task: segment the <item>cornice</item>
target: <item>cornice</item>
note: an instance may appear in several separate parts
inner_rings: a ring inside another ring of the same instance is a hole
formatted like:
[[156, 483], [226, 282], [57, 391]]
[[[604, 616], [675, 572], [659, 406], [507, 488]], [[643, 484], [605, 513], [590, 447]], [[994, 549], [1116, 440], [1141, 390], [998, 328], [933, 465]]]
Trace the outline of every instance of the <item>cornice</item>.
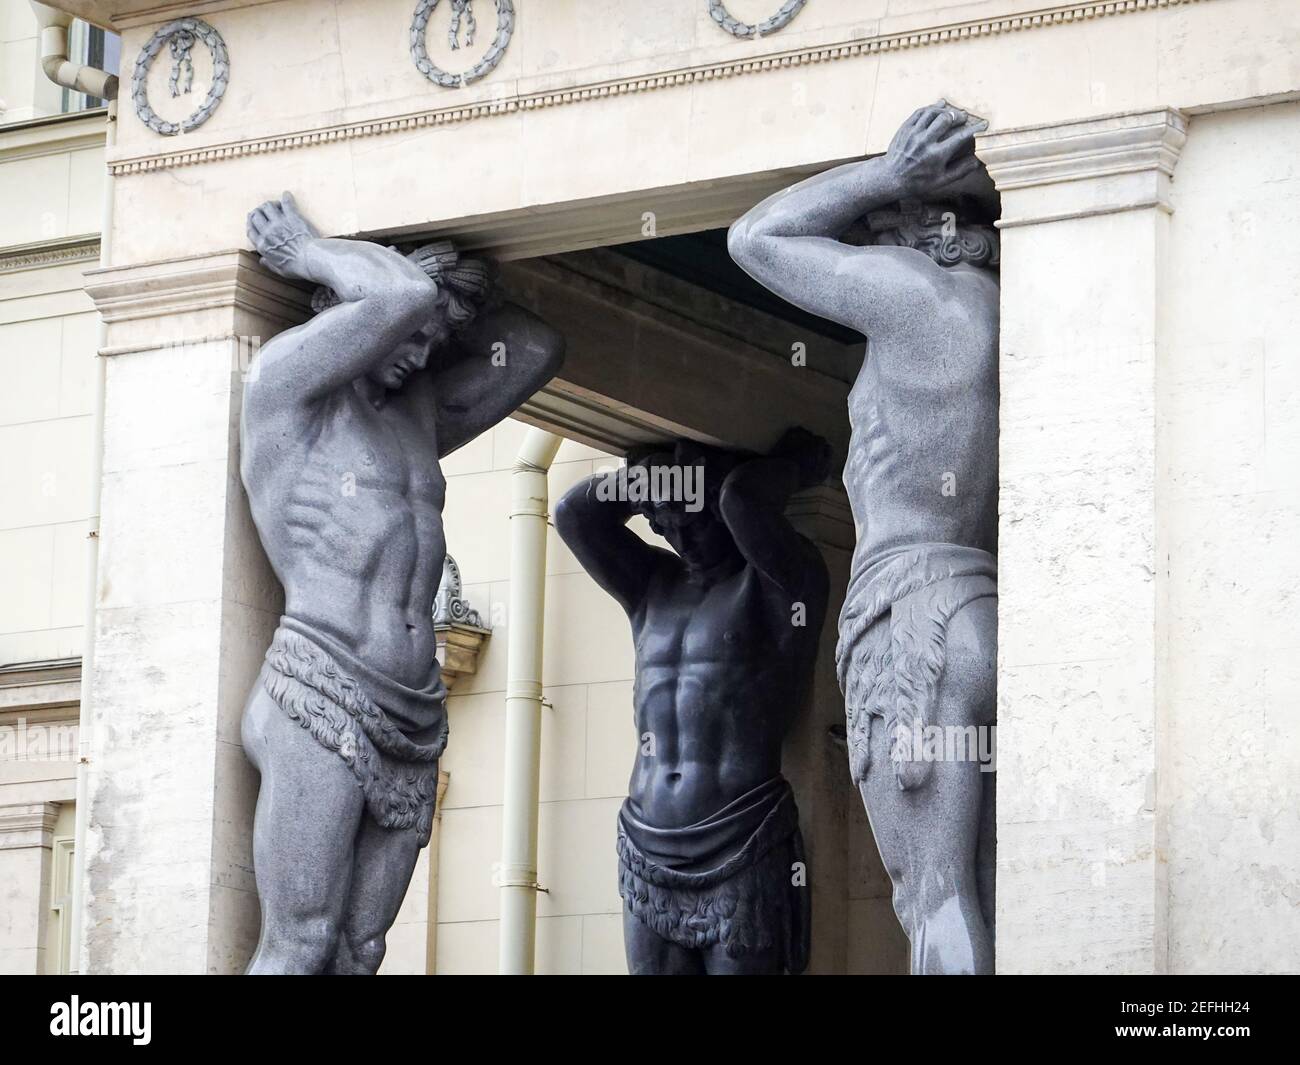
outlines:
[[53, 830], [58, 818], [58, 803], [29, 803], [0, 806], [0, 850], [33, 847], [51, 847]]
[[215, 308], [232, 307], [294, 325], [309, 317], [309, 295], [303, 288], [263, 271], [251, 251], [233, 250], [209, 255], [86, 271], [86, 289], [107, 324], [173, 316]]
[[1175, 108], [1112, 115], [1084, 121], [1029, 127], [980, 135], [976, 149], [1004, 200], [1000, 228], [1150, 207], [1170, 211], [1169, 184], [1187, 135], [1187, 117]]
[[110, 160], [109, 171], [116, 176], [146, 173], [238, 157], [444, 125], [550, 107], [563, 106], [614, 96], [649, 92], [696, 83], [818, 63], [832, 62], [989, 36], [1007, 34], [1121, 15], [1200, 3], [1213, 0], [1086, 0], [1079, 2], [1048, 5], [1035, 12], [978, 18], [921, 28], [855, 36], [841, 42], [788, 49], [746, 59], [728, 60], [629, 77], [597, 80], [563, 89], [525, 92], [504, 98], [423, 110], [385, 118], [335, 124], [271, 136]]
[[100, 252], [99, 236], [92, 234], [85, 234], [61, 239], [14, 246], [0, 249], [0, 274], [98, 260]]
[[91, 148], [103, 148], [106, 138], [107, 120], [104, 108], [83, 113], [53, 116], [0, 127], [0, 164], [16, 160]]
[[[78, 706], [80, 697], [81, 658], [60, 659], [7, 665], [0, 668], [0, 715], [25, 713], [31, 721], [37, 718], [66, 718], [67, 710]], [[0, 723], [6, 719], [0, 716]]]

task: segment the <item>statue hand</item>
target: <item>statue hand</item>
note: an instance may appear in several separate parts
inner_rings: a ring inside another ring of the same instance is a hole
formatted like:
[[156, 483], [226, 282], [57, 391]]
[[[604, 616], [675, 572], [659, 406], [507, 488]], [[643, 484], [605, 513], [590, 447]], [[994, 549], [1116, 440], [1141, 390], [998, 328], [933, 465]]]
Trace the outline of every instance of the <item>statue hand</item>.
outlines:
[[314, 281], [308, 270], [306, 254], [312, 243], [319, 238], [319, 234], [300, 212], [291, 194], [286, 191], [280, 200], [270, 200], [248, 214], [248, 236], [264, 265], [280, 276]]
[[886, 162], [893, 170], [904, 195], [920, 197], [957, 180], [981, 165], [974, 154], [974, 135], [987, 127], [987, 123], [971, 120], [965, 112], [943, 100], [916, 111], [906, 120], [895, 135], [886, 154]]

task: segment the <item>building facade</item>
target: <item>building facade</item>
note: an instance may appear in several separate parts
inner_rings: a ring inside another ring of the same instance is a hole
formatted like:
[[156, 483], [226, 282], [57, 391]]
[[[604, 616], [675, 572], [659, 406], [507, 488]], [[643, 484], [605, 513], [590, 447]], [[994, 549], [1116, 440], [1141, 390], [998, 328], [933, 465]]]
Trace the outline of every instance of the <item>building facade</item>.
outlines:
[[[79, 112], [44, 77], [28, 5], [3, 0], [0, 143], [0, 415], [5, 493], [0, 493], [0, 713], [15, 742], [0, 759], [0, 963], [7, 971], [236, 972], [246, 963], [259, 929], [249, 847], [256, 778], [239, 744], [239, 713], [282, 606], [239, 485], [239, 397], [258, 344], [308, 316], [306, 292], [263, 271], [243, 235], [247, 210], [288, 188], [327, 234], [400, 242], [441, 235], [500, 259], [503, 286], [565, 331], [570, 351], [562, 374], [505, 423], [448, 459], [447, 533], [471, 602], [495, 630], [453, 688], [442, 817], [389, 942], [388, 972], [494, 971], [496, 943], [510, 470], [526, 423], [568, 438], [550, 474], [550, 497], [635, 444], [677, 436], [758, 450], [801, 423], [845, 450], [845, 399], [862, 347], [740, 287], [716, 235], [767, 193], [840, 161], [882, 152], [897, 124], [919, 104], [946, 98], [989, 120], [976, 149], [1002, 194], [997, 966], [1003, 972], [1274, 972], [1300, 967], [1300, 727], [1296, 637], [1287, 612], [1300, 585], [1300, 497], [1291, 468], [1300, 456], [1300, 278], [1287, 246], [1300, 216], [1300, 8], [1287, 0], [872, 0], [483, 3], [474, 40], [450, 48], [452, 6], [381, 0], [202, 0], [191, 5], [62, 0], [57, 6], [114, 32], [82, 59], [122, 57], [114, 138], [102, 108]], [[624, 618], [552, 535], [547, 556], [537, 971], [622, 971], [612, 823], [637, 746], [630, 715], [631, 643]], [[786, 749], [814, 872], [814, 972], [903, 971], [907, 950], [834, 727], [842, 718], [829, 623], [812, 693]], [[839, 489], [823, 487], [794, 500], [796, 522], [824, 550], [840, 597], [855, 532]], [[80, 724], [81, 782], [75, 756], [32, 758], [35, 737]], [[168, 51], [176, 19], [192, 19], [188, 49]]]

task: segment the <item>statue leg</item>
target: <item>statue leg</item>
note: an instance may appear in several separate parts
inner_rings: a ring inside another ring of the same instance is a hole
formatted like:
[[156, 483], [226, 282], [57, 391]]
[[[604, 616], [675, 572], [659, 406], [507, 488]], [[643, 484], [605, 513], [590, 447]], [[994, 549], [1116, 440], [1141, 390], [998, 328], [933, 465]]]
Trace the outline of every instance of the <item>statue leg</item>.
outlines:
[[329, 971], [339, 974], [376, 974], [386, 952], [386, 934], [394, 922], [403, 901], [422, 847], [416, 829], [391, 829], [382, 827], [368, 815], [363, 817], [356, 841], [353, 873], [338, 947]]
[[766, 951], [746, 954], [736, 957], [730, 957], [722, 946], [714, 946], [704, 952], [704, 960], [705, 970], [708, 975], [780, 975], [785, 971], [781, 949], [775, 946]]
[[254, 867], [263, 921], [258, 946], [247, 971], [251, 974], [309, 974], [322, 972], [335, 951], [352, 871], [353, 840], [363, 813], [363, 795], [354, 776], [337, 754], [322, 747], [307, 730], [291, 720], [259, 685], [248, 702], [242, 726], [243, 747], [261, 775], [254, 827]]
[[[993, 939], [981, 900], [981, 888], [991, 893], [991, 836], [981, 847], [981, 837], [991, 834], [991, 810], [985, 809], [993, 787], [993, 774], [983, 772], [975, 758], [932, 762], [927, 780], [909, 791], [899, 788], [891, 758], [892, 734], [878, 719], [871, 729], [871, 763], [860, 788], [883, 861], [894, 884], [894, 908], [911, 942], [912, 973], [992, 973], [994, 961]], [[996, 650], [996, 600], [980, 599], [961, 610], [949, 623], [944, 669], [931, 725], [960, 728], [991, 725], [995, 717]]]
[[623, 914], [624, 939], [628, 970], [631, 975], [706, 975], [706, 968], [700, 952], [685, 948], [662, 937], [624, 907]]

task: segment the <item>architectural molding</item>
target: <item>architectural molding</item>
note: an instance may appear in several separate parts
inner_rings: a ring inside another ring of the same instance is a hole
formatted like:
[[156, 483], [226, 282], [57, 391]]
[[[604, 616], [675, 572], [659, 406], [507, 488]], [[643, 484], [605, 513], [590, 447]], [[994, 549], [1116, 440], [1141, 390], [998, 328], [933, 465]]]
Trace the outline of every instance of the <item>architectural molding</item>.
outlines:
[[0, 806], [0, 850], [39, 847], [52, 847], [53, 831], [58, 818], [59, 804], [51, 802], [23, 803]]
[[100, 253], [100, 241], [97, 234], [84, 234], [50, 241], [43, 241], [0, 249], [0, 273], [5, 273], [98, 260]]
[[491, 635], [488, 629], [461, 622], [450, 622], [434, 625], [441, 679], [450, 691], [462, 676], [469, 676], [476, 673], [479, 654], [483, 644]]
[[[847, 423], [843, 416], [849, 384], [808, 367], [795, 368], [787, 355], [773, 353], [722, 330], [705, 315], [691, 315], [657, 304], [646, 294], [579, 272], [572, 257], [560, 257], [503, 263], [499, 275], [501, 291], [517, 304], [540, 314], [566, 337], [566, 359], [559, 375], [518, 409], [517, 418], [607, 451], [624, 452], [633, 444], [689, 437], [706, 444], [763, 451], [772, 446], [790, 424], [799, 424], [828, 439], [841, 456], [847, 449]], [[781, 394], [784, 406], [779, 410], [754, 403], [753, 396]], [[684, 379], [681, 367], [694, 367], [701, 376]]]
[[[87, 271], [86, 290], [109, 325], [141, 319], [166, 318], [216, 308], [235, 308], [287, 325], [298, 324], [310, 316], [309, 292], [304, 288], [272, 275], [258, 264], [257, 257], [250, 251], [236, 250], [207, 255]], [[233, 338], [236, 334], [222, 333], [183, 340], [176, 338], [164, 343], [145, 343], [139, 347], [106, 348], [104, 354]]]
[[[62, 659], [14, 664], [0, 667], [0, 713], [22, 712], [31, 718], [34, 712], [40, 712], [41, 719], [70, 717], [75, 720], [80, 697], [81, 658]], [[69, 714], [65, 712], [70, 709], [75, 712]]]
[[104, 107], [83, 112], [43, 117], [15, 123], [0, 128], [0, 164], [18, 159], [66, 153], [83, 149], [102, 148], [105, 142], [107, 125], [107, 112]]
[[1145, 208], [1172, 211], [1168, 188], [1187, 133], [1187, 116], [1174, 108], [1114, 115], [1089, 120], [986, 133], [977, 138], [977, 151], [1003, 198], [1001, 228]]
[[109, 171], [116, 176], [138, 174], [269, 152], [463, 122], [546, 107], [564, 106], [612, 96], [655, 91], [689, 84], [936, 45], [1191, 4], [1214, 2], [1211, 0], [1078, 0], [1072, 3], [1058, 3], [1030, 13], [977, 18], [921, 28], [855, 36], [840, 42], [788, 49], [746, 59], [724, 60], [636, 76], [601, 79], [559, 90], [537, 90], [497, 99], [428, 109], [384, 118], [332, 124], [311, 129], [170, 152], [120, 158], [109, 162]]

